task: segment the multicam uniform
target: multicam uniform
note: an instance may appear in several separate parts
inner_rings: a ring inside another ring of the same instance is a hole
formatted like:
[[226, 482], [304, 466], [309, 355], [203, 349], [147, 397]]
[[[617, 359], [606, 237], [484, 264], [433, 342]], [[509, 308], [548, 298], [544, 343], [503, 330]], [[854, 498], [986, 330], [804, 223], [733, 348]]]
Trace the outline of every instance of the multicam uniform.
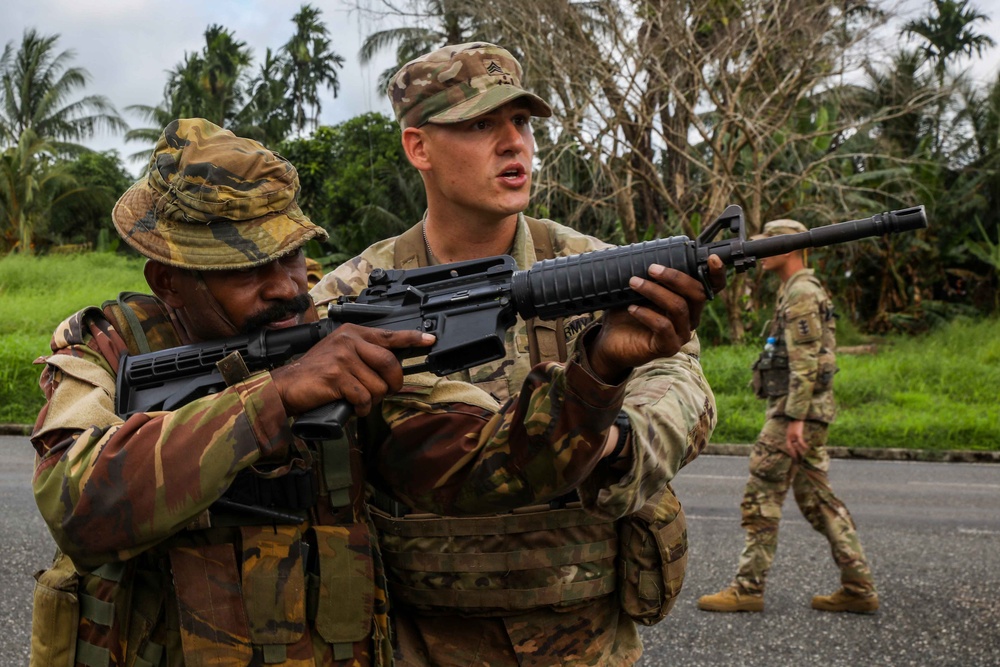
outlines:
[[[398, 640], [397, 665], [630, 665], [642, 654], [635, 622], [622, 609], [636, 610], [635, 561], [627, 576], [620, 559], [635, 556], [637, 542], [653, 548], [656, 564], [658, 594], [637, 593], [640, 601], [658, 597], [656, 611], [641, 622], [656, 622], [668, 609], [682, 582], [686, 539], [678, 504], [667, 482], [701, 451], [715, 425], [715, 402], [699, 364], [697, 339], [672, 358], [656, 361], [636, 370], [627, 383], [623, 410], [632, 425], [631, 455], [624, 473], [602, 463], [584, 469], [571, 466], [566, 452], [550, 449], [551, 464], [563, 474], [554, 480], [542, 475], [513, 452], [472, 447], [449, 451], [436, 441], [448, 427], [444, 422], [423, 433], [425, 442], [413, 451], [376, 436], [374, 503], [403, 517], [374, 510], [386, 561]], [[545, 367], [532, 364], [561, 356], [560, 349], [570, 339], [568, 355], [580, 355], [583, 346], [574, 344], [592, 320], [591, 315], [560, 322], [519, 322], [507, 332], [505, 358], [444, 379], [426, 375], [408, 376], [403, 390], [383, 403], [383, 420], [394, 426], [400, 405], [414, 399], [443, 414], [462, 402], [470, 420], [488, 420], [517, 392], [523, 380]], [[419, 224], [401, 236], [378, 243], [325, 277], [312, 293], [318, 303], [362, 290], [373, 268], [413, 268], [430, 264]], [[600, 241], [553, 222], [520, 216], [511, 254], [522, 269], [547, 256], [563, 256], [608, 247]], [[546, 508], [526, 507], [552, 499], [555, 487], [573, 485], [577, 496], [559, 499]], [[538, 413], [560, 414], [559, 403], [538, 404]], [[639, 510], [643, 519], [618, 519]], [[670, 552], [660, 562], [656, 544]], [[542, 430], [549, 417], [531, 425]]]
[[[353, 665], [390, 664], [382, 567], [362, 500], [360, 451], [333, 443], [307, 447], [292, 437], [288, 420], [268, 372], [253, 375], [212, 396], [199, 399], [173, 412], [137, 413], [124, 422], [114, 414], [115, 381], [121, 354], [137, 352], [136, 325], [153, 351], [190, 343], [171, 309], [154, 297], [134, 295], [77, 313], [56, 329], [40, 383], [48, 400], [31, 437], [39, 458], [33, 483], [37, 501], [62, 554], [53, 568], [38, 575], [32, 665]], [[525, 400], [489, 420], [467, 419], [460, 413], [424, 414], [422, 404], [399, 404], [393, 414], [393, 442], [405, 448], [410, 435], [428, 431], [465, 434], [456, 441], [465, 448], [481, 443], [530, 463], [540, 448], [532, 438], [541, 436], [566, 455], [557, 461], [566, 468], [544, 470], [551, 458], [532, 468], [543, 478], [576, 480], [593, 466], [622, 402], [623, 388], [599, 385], [575, 361], [537, 368], [523, 385]], [[256, 486], [268, 486], [269, 509], [301, 516], [300, 524], [276, 524], [267, 516], [232, 514], [214, 504], [235, 480], [238, 487], [249, 475]], [[550, 418], [549, 395], [558, 396], [565, 413], [557, 420]], [[290, 493], [278, 493], [296, 471], [315, 481], [312, 487], [298, 475]], [[540, 428], [514, 429], [513, 419], [522, 418]], [[249, 471], [268, 473], [270, 485]]]
[[[746, 593], [763, 594], [767, 574], [775, 556], [781, 508], [790, 485], [800, 510], [813, 527], [827, 537], [845, 589], [861, 596], [871, 595], [876, 590], [853, 521], [846, 507], [834, 494], [828, 478], [830, 460], [825, 448], [829, 425], [834, 419], [836, 410], [833, 392], [833, 377], [835, 373], [835, 322], [832, 302], [811, 269], [802, 269], [791, 276], [780, 287], [771, 335], [777, 339], [777, 349], [772, 360], [762, 360], [755, 364], [755, 385], [761, 398], [767, 398], [766, 421], [751, 453], [749, 478], [742, 503], [742, 524], [747, 532], [745, 547], [740, 557], [735, 582]], [[797, 465], [787, 452], [786, 439], [788, 425], [791, 420], [805, 420], [804, 435], [808, 448]]]

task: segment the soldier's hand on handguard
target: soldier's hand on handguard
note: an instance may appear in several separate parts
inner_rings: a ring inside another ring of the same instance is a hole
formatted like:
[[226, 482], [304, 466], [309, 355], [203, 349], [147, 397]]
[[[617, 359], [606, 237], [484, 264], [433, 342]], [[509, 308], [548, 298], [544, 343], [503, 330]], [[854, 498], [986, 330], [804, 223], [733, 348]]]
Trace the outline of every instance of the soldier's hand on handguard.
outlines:
[[399, 390], [404, 382], [401, 363], [392, 350], [398, 349], [430, 346], [435, 340], [435, 336], [415, 331], [390, 331], [343, 323], [296, 360], [270, 372], [288, 415], [296, 416], [318, 407], [343, 399], [352, 404], [357, 415], [364, 416], [386, 396]]
[[[691, 339], [692, 333], [699, 323], [707, 298], [704, 287], [700, 281], [679, 271], [654, 264], [648, 268], [650, 280], [633, 277], [629, 286], [647, 299], [648, 303], [609, 310], [604, 313], [603, 325], [588, 347], [588, 356], [592, 370], [608, 384], [617, 384], [624, 380], [632, 369], [655, 359], [674, 355]], [[709, 282], [716, 293], [726, 286], [725, 266], [717, 255], [711, 255], [708, 260]]]

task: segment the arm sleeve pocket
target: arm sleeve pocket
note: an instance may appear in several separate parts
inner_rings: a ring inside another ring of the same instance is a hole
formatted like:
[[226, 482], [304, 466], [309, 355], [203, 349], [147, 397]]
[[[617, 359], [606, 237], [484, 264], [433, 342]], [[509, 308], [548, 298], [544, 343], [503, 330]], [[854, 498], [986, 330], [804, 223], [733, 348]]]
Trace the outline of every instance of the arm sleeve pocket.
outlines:
[[787, 314], [787, 328], [794, 344], [802, 344], [820, 340], [822, 333], [822, 322], [817, 304], [807, 301], [789, 307]]

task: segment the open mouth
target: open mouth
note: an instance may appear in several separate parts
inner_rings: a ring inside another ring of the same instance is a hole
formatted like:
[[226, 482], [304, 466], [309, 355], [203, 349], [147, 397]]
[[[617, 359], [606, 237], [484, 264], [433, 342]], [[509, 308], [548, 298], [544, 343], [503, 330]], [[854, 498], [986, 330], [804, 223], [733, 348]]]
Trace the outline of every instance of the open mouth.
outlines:
[[500, 173], [500, 177], [505, 179], [514, 180], [522, 178], [526, 173], [525, 168], [519, 164], [513, 164], [515, 165], [510, 165]]

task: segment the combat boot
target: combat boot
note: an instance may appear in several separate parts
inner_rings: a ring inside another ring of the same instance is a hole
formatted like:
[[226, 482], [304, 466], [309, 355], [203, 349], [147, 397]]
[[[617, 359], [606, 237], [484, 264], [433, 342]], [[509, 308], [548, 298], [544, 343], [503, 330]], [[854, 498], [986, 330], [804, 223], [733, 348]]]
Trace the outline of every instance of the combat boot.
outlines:
[[758, 612], [763, 611], [764, 606], [763, 595], [757, 595], [744, 593], [736, 586], [731, 586], [715, 594], [702, 596], [698, 600], [697, 605], [699, 609], [707, 611], [724, 612], [737, 612], [741, 611]]
[[818, 595], [813, 597], [811, 606], [815, 609], [824, 611], [837, 612], [864, 613], [874, 613], [879, 607], [879, 602], [877, 594], [866, 596], [857, 595], [842, 588], [830, 595]]

